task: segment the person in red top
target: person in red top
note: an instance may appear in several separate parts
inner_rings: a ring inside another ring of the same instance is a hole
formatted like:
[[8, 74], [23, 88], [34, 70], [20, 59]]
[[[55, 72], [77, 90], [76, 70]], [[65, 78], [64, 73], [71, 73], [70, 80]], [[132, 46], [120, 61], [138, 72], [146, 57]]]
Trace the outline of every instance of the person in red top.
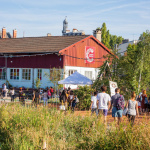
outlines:
[[47, 91], [48, 95], [48, 99], [52, 98], [51, 97], [51, 93], [49, 88]]
[[51, 98], [53, 98], [54, 91], [53, 87], [50, 87]]
[[143, 90], [143, 92], [141, 96], [142, 96], [142, 100], [141, 105], [142, 112], [145, 112], [146, 108], [145, 99], [146, 96], [147, 98], [146, 91], [147, 90]]

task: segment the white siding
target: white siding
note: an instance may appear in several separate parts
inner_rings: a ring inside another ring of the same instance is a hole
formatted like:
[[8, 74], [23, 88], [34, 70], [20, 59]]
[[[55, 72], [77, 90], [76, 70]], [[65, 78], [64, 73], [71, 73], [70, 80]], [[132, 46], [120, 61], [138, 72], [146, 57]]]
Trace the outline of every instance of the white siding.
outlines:
[[[97, 77], [99, 68], [98, 70], [98, 68], [94, 68], [82, 67], [77, 67], [69, 66], [65, 66], [65, 77], [66, 79], [69, 75], [69, 70], [77, 70], [77, 72], [79, 72], [81, 74], [85, 76], [85, 72], [88, 71], [90, 72], [91, 70], [92, 74], [92, 78], [93, 82]], [[65, 85], [66, 88], [71, 87], [71, 89], [76, 89], [77, 87], [77, 85]]]

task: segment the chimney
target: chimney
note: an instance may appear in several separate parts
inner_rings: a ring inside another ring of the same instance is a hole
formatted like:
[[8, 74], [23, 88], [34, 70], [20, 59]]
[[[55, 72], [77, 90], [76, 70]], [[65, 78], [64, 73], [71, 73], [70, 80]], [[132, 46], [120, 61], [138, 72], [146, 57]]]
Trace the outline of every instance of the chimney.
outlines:
[[17, 30], [15, 28], [13, 31], [13, 38], [17, 38]]
[[51, 36], [51, 33], [47, 33], [47, 36]]
[[101, 29], [95, 29], [97, 30], [93, 30], [93, 36], [99, 40], [101, 43]]
[[4, 26], [2, 29], [2, 38], [6, 38], [6, 30]]

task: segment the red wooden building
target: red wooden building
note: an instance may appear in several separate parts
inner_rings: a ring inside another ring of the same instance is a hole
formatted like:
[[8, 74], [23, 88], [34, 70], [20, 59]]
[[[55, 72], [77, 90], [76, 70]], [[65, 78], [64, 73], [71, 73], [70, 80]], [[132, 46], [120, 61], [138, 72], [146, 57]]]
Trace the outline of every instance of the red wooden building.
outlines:
[[98, 68], [102, 65], [104, 60], [103, 56], [108, 54], [112, 54], [108, 48], [106, 47], [98, 40], [94, 36], [90, 36], [84, 35], [86, 36], [59, 36], [37, 37], [13, 38], [9, 39], [5, 38], [0, 39], [0, 81], [2, 85], [7, 79], [11, 85], [15, 86], [33, 87], [36, 78], [41, 78], [41, 87], [52, 86], [51, 84], [45, 76], [45, 73], [50, 73], [50, 71], [53, 67], [60, 68], [65, 72], [65, 78], [71, 74], [75, 71], [77, 71], [82, 74], [93, 80], [95, 80], [98, 73]]

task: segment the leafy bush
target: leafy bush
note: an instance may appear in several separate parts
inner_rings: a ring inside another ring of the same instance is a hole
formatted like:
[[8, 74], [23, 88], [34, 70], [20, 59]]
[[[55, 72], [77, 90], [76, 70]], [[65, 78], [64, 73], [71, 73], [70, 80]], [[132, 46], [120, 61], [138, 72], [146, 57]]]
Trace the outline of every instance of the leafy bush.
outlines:
[[90, 109], [88, 108], [90, 108], [91, 100], [91, 96], [94, 90], [90, 87], [88, 86], [80, 86], [78, 90], [75, 90], [75, 93], [79, 99], [79, 103], [78, 106], [80, 110]]

